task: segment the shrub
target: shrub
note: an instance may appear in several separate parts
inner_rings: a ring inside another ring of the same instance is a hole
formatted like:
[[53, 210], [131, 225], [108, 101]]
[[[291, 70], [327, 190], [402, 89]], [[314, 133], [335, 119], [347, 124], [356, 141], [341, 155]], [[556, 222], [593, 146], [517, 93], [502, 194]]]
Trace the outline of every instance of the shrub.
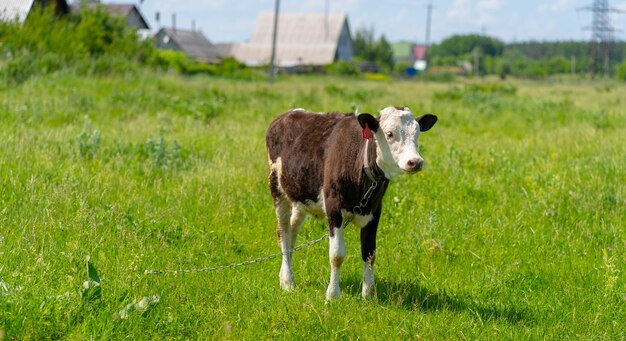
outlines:
[[152, 64], [162, 69], [167, 71], [171, 70], [180, 73], [186, 71], [189, 67], [194, 61], [185, 55], [183, 52], [171, 50], [156, 50], [153, 55]]
[[451, 82], [455, 80], [456, 76], [456, 74], [452, 72], [436, 72], [430, 73], [430, 72], [426, 74], [426, 76], [429, 81], [446, 82]]
[[156, 141], [149, 139], [144, 146], [144, 153], [147, 154], [151, 162], [152, 168], [164, 171], [171, 171], [180, 168], [183, 164], [183, 158], [181, 154], [181, 147], [175, 139], [169, 144], [162, 136]]
[[32, 10], [27, 20], [21, 25], [16, 22], [8, 22], [0, 23], [0, 57], [8, 60], [5, 66], [0, 70], [0, 74], [7, 84], [18, 84], [37, 74], [47, 74], [65, 68], [73, 68], [80, 73], [107, 73], [113, 71], [125, 72], [134, 68], [130, 65], [147, 61], [152, 52], [152, 48], [149, 42], [139, 42], [134, 30], [127, 27], [121, 18], [112, 17], [101, 7], [83, 9], [78, 13], [59, 18], [54, 15], [53, 9], [50, 5], [46, 10]]
[[330, 74], [340, 75], [345, 76], [357, 76], [361, 75], [360, 69], [357, 63], [352, 61], [347, 62], [345, 61], [338, 61], [334, 63], [324, 67], [324, 71]]
[[229, 58], [224, 59], [220, 65], [216, 65], [215, 70], [215, 74], [219, 76], [230, 78], [245, 79], [249, 80], [262, 78], [259, 74], [255, 72], [257, 70], [247, 67], [246, 65], [239, 62], [230, 56]]
[[248, 68], [244, 65], [232, 58], [225, 58], [222, 63], [217, 65], [209, 64], [197, 61], [189, 57], [181, 51], [169, 50], [154, 50], [153, 57], [151, 63], [154, 66], [163, 70], [169, 70], [188, 75], [204, 74], [218, 76], [227, 78], [246, 79], [250, 80], [260, 77], [255, 74], [253, 69]]
[[32, 76], [36, 72], [35, 61], [33, 57], [29, 53], [21, 56], [11, 58], [4, 66], [0, 71], [0, 76], [5, 84], [9, 86], [15, 84], [19, 84], [23, 82]]
[[79, 155], [84, 158], [90, 160], [94, 158], [98, 151], [100, 147], [100, 135], [98, 130], [92, 129], [92, 121], [85, 115], [85, 122], [83, 130], [77, 137], [77, 143], [79, 151]]
[[617, 67], [616, 74], [616, 79], [622, 81], [626, 81], [626, 61], [625, 61]]
[[479, 101], [494, 97], [489, 95], [515, 96], [517, 89], [514, 85], [495, 83], [481, 83], [479, 84], [466, 84], [463, 89], [456, 86], [442, 92], [435, 92], [432, 97], [436, 100], [443, 100], [454, 101], [458, 100], [471, 101]]
[[393, 73], [397, 75], [404, 76], [406, 73], [406, 69], [413, 66], [407, 61], [399, 61], [394, 64]]

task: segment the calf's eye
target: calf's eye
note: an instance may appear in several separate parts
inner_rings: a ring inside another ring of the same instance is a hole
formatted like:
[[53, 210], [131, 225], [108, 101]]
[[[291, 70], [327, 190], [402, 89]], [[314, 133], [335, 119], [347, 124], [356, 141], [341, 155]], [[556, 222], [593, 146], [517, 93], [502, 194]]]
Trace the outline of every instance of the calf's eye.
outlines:
[[386, 136], [388, 140], [389, 139], [393, 138], [393, 134], [390, 130], [389, 132], [386, 132]]

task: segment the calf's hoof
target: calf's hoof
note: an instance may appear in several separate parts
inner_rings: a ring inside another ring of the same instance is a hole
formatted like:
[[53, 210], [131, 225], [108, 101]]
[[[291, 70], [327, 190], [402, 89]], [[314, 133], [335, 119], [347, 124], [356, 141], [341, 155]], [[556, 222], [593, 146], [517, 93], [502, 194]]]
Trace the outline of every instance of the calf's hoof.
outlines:
[[293, 273], [285, 273], [281, 271], [280, 275], [279, 276], [279, 280], [281, 288], [286, 291], [293, 291], [295, 288], [295, 282]]
[[295, 289], [295, 283], [293, 282], [283, 282], [281, 281], [280, 285], [283, 290], [286, 291], [294, 291]]
[[365, 284], [362, 288], [362, 298], [366, 300], [375, 300], [376, 298], [376, 294], [375, 287], [371, 286], [366, 286]]
[[340, 290], [339, 286], [330, 286], [327, 288], [326, 295], [326, 299], [327, 301], [331, 301], [337, 299], [340, 295]]
[[283, 280], [281, 277], [280, 281], [280, 285], [283, 290], [287, 291], [291, 291], [295, 290], [295, 283], [293, 279], [293, 278], [287, 280]]

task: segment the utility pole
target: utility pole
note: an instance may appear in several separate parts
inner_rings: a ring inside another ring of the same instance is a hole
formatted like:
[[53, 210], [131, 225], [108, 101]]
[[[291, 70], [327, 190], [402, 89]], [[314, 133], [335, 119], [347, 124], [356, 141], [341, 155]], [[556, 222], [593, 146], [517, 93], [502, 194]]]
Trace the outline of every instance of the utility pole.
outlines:
[[429, 66], [429, 46], [430, 42], [431, 20], [431, 16], [433, 7], [431, 1], [427, 6], [427, 21], [426, 25], [425, 44], [425, 55], [424, 57], [426, 62], [426, 66], [422, 74], [422, 78], [425, 82], [426, 78], [427, 70]]
[[326, 0], [325, 7], [325, 34], [324, 43], [327, 43], [329, 40], [329, 0]]
[[609, 75], [610, 60], [610, 56], [613, 39], [613, 34], [616, 30], [610, 25], [610, 12], [622, 13], [623, 11], [609, 6], [608, 0], [594, 0], [592, 4], [578, 9], [592, 12], [592, 26], [583, 28], [592, 31], [592, 36], [589, 44], [588, 51], [591, 57], [592, 61], [591, 69], [592, 77], [599, 71], [600, 65], [603, 65], [604, 78]]
[[477, 46], [473, 49], [472, 53], [473, 57], [473, 65], [472, 76], [475, 77], [479, 75], [480, 75], [480, 69], [479, 71], [481, 49]]
[[275, 67], [276, 44], [278, 27], [278, 22], [279, 10], [280, 0], [276, 0], [275, 5], [274, 21], [273, 26], [272, 45], [270, 62], [269, 77], [269, 84], [273, 84], [274, 81]]

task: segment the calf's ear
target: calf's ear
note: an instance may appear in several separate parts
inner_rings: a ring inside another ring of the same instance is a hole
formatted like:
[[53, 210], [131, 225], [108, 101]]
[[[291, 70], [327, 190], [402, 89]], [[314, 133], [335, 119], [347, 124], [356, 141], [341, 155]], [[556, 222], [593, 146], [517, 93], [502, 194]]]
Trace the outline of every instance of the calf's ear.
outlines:
[[362, 113], [357, 116], [358, 121], [361, 127], [364, 129], [368, 128], [375, 132], [379, 129], [379, 123], [377, 119], [371, 115], [367, 113]]
[[438, 117], [434, 115], [430, 114], [425, 114], [415, 119], [416, 120], [420, 127], [420, 131], [427, 131], [432, 128], [437, 121]]

